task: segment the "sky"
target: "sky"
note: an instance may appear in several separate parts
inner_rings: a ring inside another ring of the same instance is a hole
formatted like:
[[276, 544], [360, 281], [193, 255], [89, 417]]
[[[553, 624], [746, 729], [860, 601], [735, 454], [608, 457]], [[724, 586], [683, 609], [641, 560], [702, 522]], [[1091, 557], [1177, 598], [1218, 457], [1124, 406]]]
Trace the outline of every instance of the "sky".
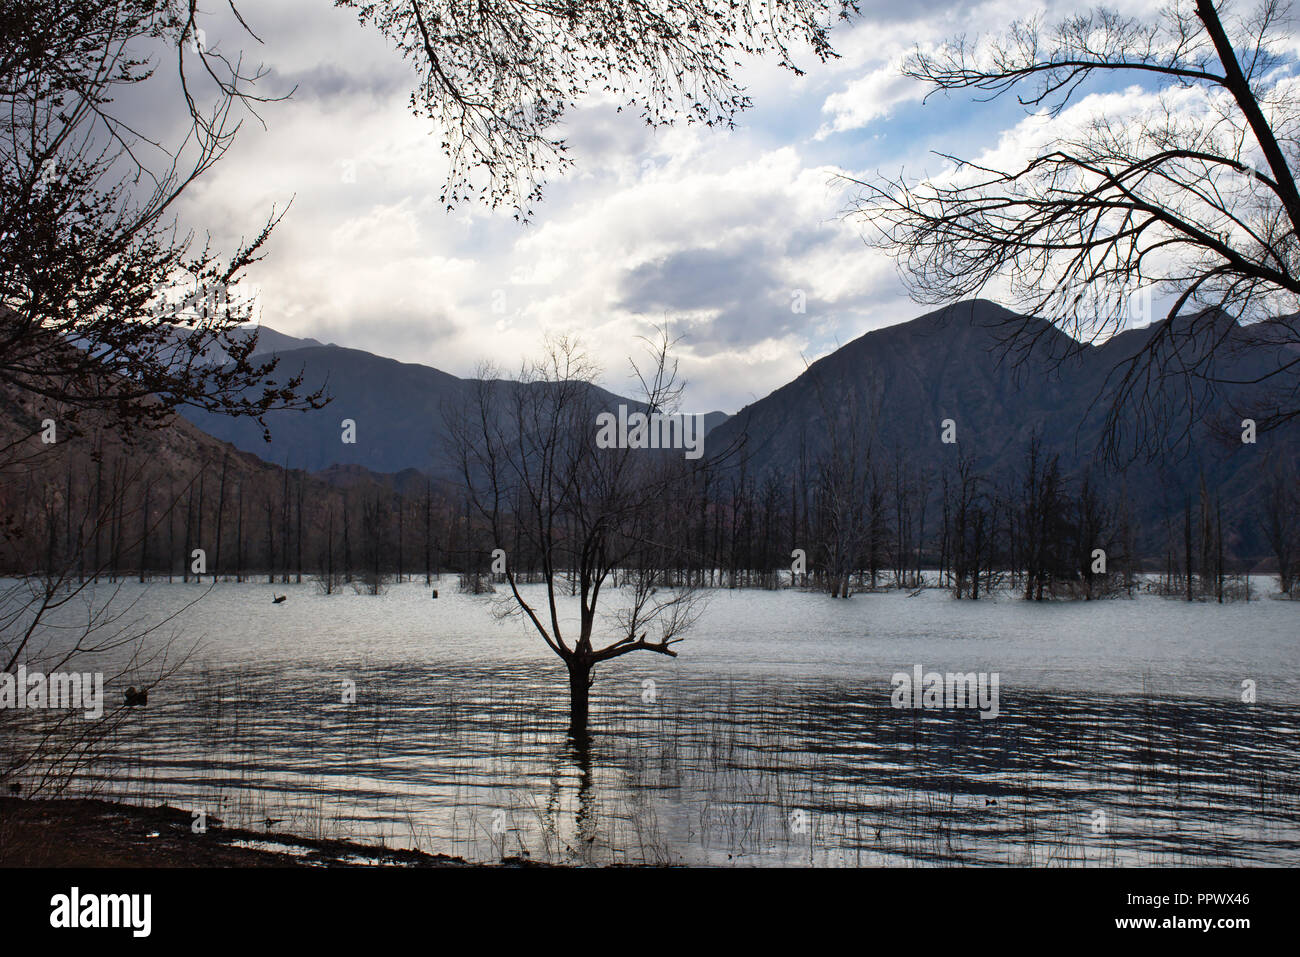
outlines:
[[[205, 31], [208, 46], [236, 45], [268, 68], [261, 87], [269, 93], [297, 90], [246, 121], [227, 156], [186, 193], [176, 211], [182, 225], [224, 249], [258, 230], [272, 208], [290, 207], [245, 283], [258, 295], [260, 322], [290, 335], [310, 337], [468, 376], [486, 359], [508, 372], [538, 351], [545, 333], [576, 333], [602, 369], [601, 383], [619, 393], [631, 390], [629, 358], [640, 352], [639, 338], [664, 323], [675, 338], [687, 409], [735, 411], [795, 378], [808, 363], [870, 330], [917, 317], [932, 308], [911, 301], [892, 261], [864, 242], [865, 225], [844, 214], [852, 193], [842, 175], [929, 175], [944, 169], [937, 151], [975, 158], [1015, 154], [1050, 128], [1012, 102], [976, 103], [965, 97], [920, 99], [924, 91], [898, 72], [903, 54], [963, 33], [973, 37], [1039, 11], [1048, 21], [1080, 8], [1074, 1], [1034, 5], [1003, 0], [864, 3], [862, 17], [831, 35], [840, 59], [822, 65], [805, 51], [801, 78], [768, 62], [747, 63], [739, 74], [755, 104], [731, 131], [684, 126], [655, 130], [601, 102], [580, 106], [564, 122], [575, 168], [551, 185], [529, 224], [471, 205], [448, 213], [438, 201], [446, 169], [435, 127], [409, 111], [415, 73], [376, 31], [324, 0], [267, 0], [240, 8], [264, 44], [257, 45], [214, 15]], [[1145, 90], [1099, 89], [1111, 109], [1140, 108]], [[1136, 0], [1120, 6], [1141, 14], [1159, 5]]]

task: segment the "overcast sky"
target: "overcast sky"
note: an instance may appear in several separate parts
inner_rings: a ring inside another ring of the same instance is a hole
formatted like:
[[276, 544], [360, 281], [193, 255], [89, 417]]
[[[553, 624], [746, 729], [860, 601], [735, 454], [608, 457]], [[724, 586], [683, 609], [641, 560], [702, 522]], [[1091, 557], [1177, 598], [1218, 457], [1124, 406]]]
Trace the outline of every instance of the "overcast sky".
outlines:
[[[898, 59], [914, 45], [1000, 28], [1038, 8], [1021, 3], [932, 0], [864, 5], [862, 18], [833, 36], [842, 59], [823, 66], [806, 54], [803, 78], [760, 62], [741, 73], [756, 104], [734, 132], [684, 127], [655, 132], [601, 104], [574, 110], [565, 126], [576, 168], [550, 188], [531, 225], [475, 207], [447, 214], [437, 201], [446, 168], [434, 129], [407, 109], [415, 74], [378, 34], [326, 0], [268, 0], [242, 9], [265, 43], [261, 48], [237, 34], [228, 39], [268, 65], [267, 91], [298, 87], [292, 99], [262, 109], [267, 128], [247, 121], [228, 157], [187, 194], [179, 213], [185, 225], [211, 232], [218, 249], [257, 229], [272, 206], [294, 203], [273, 236], [267, 257], [247, 274], [260, 294], [262, 323], [292, 335], [308, 336], [470, 376], [483, 358], [513, 369], [548, 330], [579, 333], [604, 368], [603, 384], [619, 392], [629, 390], [627, 358], [653, 323], [668, 321], [677, 336], [688, 409], [734, 411], [796, 377], [805, 363], [872, 329], [912, 318], [926, 310], [908, 299], [892, 263], [864, 245], [860, 226], [841, 217], [848, 195], [836, 172], [924, 174], [942, 169], [934, 149], [971, 157], [1018, 151], [1043, 134], [1043, 124], [1010, 103], [974, 105], [966, 99], [920, 103], [919, 90], [898, 75]], [[1140, 89], [1102, 91], [1112, 109], [1141, 108]], [[225, 28], [214, 18], [206, 42], [221, 45]], [[1081, 7], [1068, 1], [1051, 5], [1048, 17]], [[796, 289], [806, 295], [806, 312], [790, 308]], [[1125, 3], [1136, 12], [1156, 4]]]

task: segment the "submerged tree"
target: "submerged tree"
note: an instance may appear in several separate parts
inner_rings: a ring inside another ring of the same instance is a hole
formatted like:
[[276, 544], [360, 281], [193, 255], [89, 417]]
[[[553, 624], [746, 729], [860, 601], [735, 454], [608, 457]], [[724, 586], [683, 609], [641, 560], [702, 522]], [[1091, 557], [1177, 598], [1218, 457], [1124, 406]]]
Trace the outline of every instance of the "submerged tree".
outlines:
[[816, 459], [813, 474], [813, 525], [816, 530], [817, 558], [825, 574], [824, 586], [832, 598], [850, 598], [851, 576], [860, 570], [868, 543], [875, 541], [874, 527], [878, 519], [878, 508], [872, 508], [875, 487], [874, 436], [878, 424], [881, 396], [873, 380], [861, 393], [842, 379], [836, 383], [839, 402], [831, 397], [837, 393], [827, 389], [826, 372], [813, 366], [809, 370], [821, 410], [821, 424], [825, 431], [826, 443], [824, 450]]
[[[194, 484], [165, 493], [156, 493], [148, 462], [129, 463], [115, 456], [108, 469], [76, 453], [72, 442], [49, 447], [20, 497], [8, 482], [0, 483], [0, 510], [21, 520], [19, 534], [0, 534], [0, 556], [24, 570], [22, 576], [0, 578], [0, 680], [11, 680], [20, 667], [33, 674], [64, 676], [85, 694], [98, 694], [99, 714], [83, 709], [0, 707], [0, 782], [6, 790], [29, 797], [58, 795], [74, 784], [84, 784], [85, 769], [109, 749], [128, 712], [119, 690], [127, 683], [150, 690], [181, 668], [195, 645], [175, 628], [175, 616], [201, 598], [203, 591], [167, 614], [150, 614], [121, 584], [122, 556], [142, 552], [147, 539]], [[17, 693], [27, 699], [30, 689], [16, 684]], [[151, 510], [160, 496], [168, 499]]]
[[[605, 448], [597, 439], [602, 394], [589, 382], [597, 371], [573, 340], [551, 339], [544, 357], [525, 365], [515, 381], [505, 381], [484, 368], [470, 400], [449, 416], [448, 429], [457, 450], [460, 472], [474, 510], [486, 521], [496, 547], [506, 552], [505, 573], [510, 613], [522, 615], [568, 669], [571, 731], [577, 740], [585, 740], [589, 714], [589, 692], [597, 665], [639, 650], [675, 657], [674, 647], [701, 612], [699, 591], [690, 581], [670, 585], [663, 550], [673, 525], [683, 519], [676, 511], [706, 459], [687, 461], [678, 450], [651, 448]], [[639, 373], [643, 414], [674, 415], [680, 392], [666, 337], [655, 344], [652, 367]], [[521, 589], [517, 574], [523, 556], [509, 551], [514, 543], [540, 571], [545, 605], [539, 608]]]
[[1264, 534], [1277, 564], [1280, 591], [1285, 595], [1292, 595], [1297, 575], [1297, 564], [1300, 560], [1300, 479], [1294, 467], [1273, 461], [1270, 466], [1265, 483], [1261, 509]]
[[[1081, 343], [1107, 337], [1141, 316], [1134, 296], [1158, 291], [1169, 298], [1167, 318], [1114, 371], [1107, 451], [1116, 456], [1125, 442], [1150, 453], [1147, 443], [1169, 444], [1171, 429], [1190, 427], [1185, 405], [1159, 393], [1168, 384], [1195, 396], [1215, 387], [1248, 387], [1263, 430], [1300, 416], [1300, 326], [1295, 317], [1300, 289], [1300, 194], [1293, 174], [1300, 117], [1293, 75], [1283, 67], [1285, 3], [1267, 0], [1244, 18], [1212, 0], [1180, 0], [1150, 21], [1099, 8], [1046, 27], [1036, 20], [1016, 23], [1004, 35], [981, 42], [960, 38], [935, 51], [916, 50], [904, 72], [937, 92], [970, 91], [983, 101], [1010, 95], [1047, 124], [1048, 144], [1018, 160], [989, 165], [947, 155], [945, 172], [919, 182], [907, 177], [852, 180], [860, 190], [850, 209], [874, 226], [874, 242], [896, 257], [915, 297], [922, 302], [952, 302], [1001, 285], [1026, 314], [1043, 317]], [[1091, 81], [1142, 83], [1142, 96], [1120, 98], [1130, 109], [1081, 99]], [[1264, 344], [1269, 358], [1245, 374], [1219, 360], [1241, 344]], [[1009, 347], [1027, 351], [1045, 334], [1040, 324], [1016, 319], [1007, 330]], [[1225, 316], [1248, 325], [1246, 334]]]

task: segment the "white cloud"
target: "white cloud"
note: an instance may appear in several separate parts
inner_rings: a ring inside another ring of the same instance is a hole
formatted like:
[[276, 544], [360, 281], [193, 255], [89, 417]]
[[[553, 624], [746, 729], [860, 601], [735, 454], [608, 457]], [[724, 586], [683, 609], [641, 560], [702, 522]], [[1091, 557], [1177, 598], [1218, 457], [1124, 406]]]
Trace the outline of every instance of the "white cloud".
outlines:
[[901, 62], [895, 61], [876, 69], [859, 79], [852, 81], [842, 90], [827, 97], [821, 109], [832, 116], [831, 120], [820, 128], [816, 135], [819, 140], [831, 134], [864, 127], [877, 119], [890, 116], [896, 106], [909, 101], [916, 102], [923, 97], [925, 90], [921, 83], [901, 74]]
[[[695, 408], [735, 408], [789, 381], [812, 358], [875, 327], [913, 317], [923, 310], [907, 300], [891, 262], [863, 245], [857, 227], [838, 218], [846, 197], [830, 180], [835, 167], [868, 171], [878, 165], [870, 143], [842, 134], [907, 110], [921, 91], [898, 74], [897, 63], [914, 42], [929, 43], [974, 25], [1001, 26], [1026, 13], [1010, 0], [967, 5], [932, 2], [913, 14], [883, 15], [836, 35], [843, 57], [797, 78], [766, 63], [745, 72], [756, 106], [733, 132], [679, 126], [655, 131], [599, 102], [571, 113], [564, 127], [577, 165], [572, 175], [551, 184], [531, 226], [472, 206], [448, 214], [438, 202], [446, 167], [435, 130], [407, 110], [412, 69], [349, 15], [309, 0], [259, 9], [254, 26], [267, 37], [262, 51], [277, 76], [300, 83], [299, 96], [263, 109], [269, 129], [247, 124], [230, 155], [184, 200], [183, 222], [211, 231], [219, 248], [255, 231], [272, 204], [294, 203], [250, 277], [262, 289], [262, 322], [287, 333], [331, 340], [467, 376], [488, 356], [508, 368], [535, 350], [544, 330], [579, 331], [608, 373], [608, 386], [625, 389], [626, 358], [651, 323], [670, 318], [683, 333], [682, 367], [693, 383], [686, 401]], [[1030, 118], [1006, 130], [984, 127], [949, 145], [953, 151], [1000, 161], [1048, 135], [1044, 121]], [[677, 289], [633, 288], [632, 276], [653, 283], [657, 269], [681, 279]], [[806, 292], [808, 313], [790, 313], [792, 290]], [[706, 253], [713, 273], [698, 267]]]

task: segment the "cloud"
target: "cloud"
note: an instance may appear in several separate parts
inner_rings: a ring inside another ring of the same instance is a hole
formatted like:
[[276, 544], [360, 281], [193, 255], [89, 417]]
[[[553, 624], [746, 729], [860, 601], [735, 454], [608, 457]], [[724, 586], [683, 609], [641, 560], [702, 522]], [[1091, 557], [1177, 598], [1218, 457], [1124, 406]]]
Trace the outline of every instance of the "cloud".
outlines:
[[779, 263], [757, 242], [724, 249], [697, 248], [680, 250], [632, 269], [623, 277], [619, 308], [635, 313], [650, 314], [661, 310], [681, 317], [690, 316], [691, 339], [698, 352], [701, 346], [718, 344], [735, 345], [760, 341], [789, 332], [792, 291], [780, 274]]
[[831, 115], [831, 120], [818, 129], [816, 137], [821, 140], [834, 133], [865, 127], [877, 119], [889, 116], [897, 106], [906, 102], [918, 102], [924, 95], [925, 89], [923, 85], [901, 73], [902, 65], [896, 61], [874, 70], [865, 76], [848, 84], [844, 89], [827, 97], [821, 110]]
[[[681, 337], [680, 358], [692, 407], [733, 409], [793, 379], [804, 363], [871, 329], [913, 317], [924, 310], [908, 300], [891, 261], [863, 245], [858, 226], [841, 218], [846, 198], [837, 170], [869, 171], [887, 163], [921, 164], [935, 144], [960, 155], [987, 156], [1033, 141], [1033, 121], [983, 106], [933, 104], [920, 122], [917, 88], [899, 76], [897, 65], [914, 42], [929, 43], [963, 30], [999, 29], [1024, 12], [1013, 0], [966, 4], [938, 0], [868, 12], [857, 26], [834, 34], [842, 58], [823, 65], [799, 57], [807, 74], [797, 77], [768, 63], [747, 65], [743, 78], [756, 104], [730, 132], [686, 125], [655, 129], [599, 100], [569, 113], [563, 129], [577, 167], [551, 184], [531, 226], [472, 206], [448, 213], [438, 201], [447, 167], [435, 128], [410, 113], [406, 99], [416, 74], [373, 30], [359, 28], [353, 14], [308, 0], [258, 7], [251, 24], [267, 42], [251, 49], [269, 65], [270, 90], [299, 86], [293, 99], [261, 109], [267, 127], [248, 122], [226, 158], [188, 194], [180, 207], [182, 222], [224, 249], [256, 230], [273, 205], [293, 204], [249, 278], [261, 289], [262, 322], [286, 333], [329, 340], [468, 376], [487, 357], [510, 369], [551, 331], [577, 332], [606, 372], [608, 388], [627, 389], [627, 358], [653, 324], [667, 321]], [[1077, 7], [1059, 0], [1051, 11]]]

